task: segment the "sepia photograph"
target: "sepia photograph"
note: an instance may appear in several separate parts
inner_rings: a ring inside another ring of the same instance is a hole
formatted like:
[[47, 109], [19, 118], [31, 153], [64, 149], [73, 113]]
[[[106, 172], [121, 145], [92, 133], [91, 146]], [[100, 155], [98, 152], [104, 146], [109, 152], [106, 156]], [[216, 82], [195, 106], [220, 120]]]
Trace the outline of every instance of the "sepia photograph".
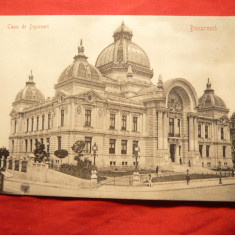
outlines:
[[234, 97], [235, 75], [235, 17], [151, 16], [90, 16], [0, 16], [0, 82], [1, 86], [0, 101], [1, 112], [0, 121], [0, 194], [90, 198], [198, 201], [235, 201], [235, 102]]

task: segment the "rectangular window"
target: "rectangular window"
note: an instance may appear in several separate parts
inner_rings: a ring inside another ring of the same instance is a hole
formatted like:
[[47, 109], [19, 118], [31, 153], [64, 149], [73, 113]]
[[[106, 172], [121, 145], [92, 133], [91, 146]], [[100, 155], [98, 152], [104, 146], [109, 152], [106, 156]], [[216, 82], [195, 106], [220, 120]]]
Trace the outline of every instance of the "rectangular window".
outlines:
[[210, 156], [209, 151], [210, 146], [208, 144], [206, 147], [206, 157], [209, 157]]
[[38, 132], [39, 128], [39, 116], [37, 116], [36, 131], [37, 130]]
[[198, 138], [201, 138], [201, 125], [199, 123], [198, 128]]
[[14, 140], [12, 140], [12, 152], [14, 152]]
[[110, 166], [115, 166], [116, 165], [116, 161], [110, 161]]
[[52, 128], [51, 127], [51, 114], [48, 114], [48, 129]]
[[208, 138], [208, 126], [206, 124], [205, 129], [205, 138]]
[[34, 140], [30, 139], [30, 152], [32, 152], [33, 148], [33, 141]]
[[181, 146], [179, 146], [179, 156], [181, 156]]
[[45, 115], [42, 115], [42, 130], [44, 130], [44, 125], [45, 119]]
[[64, 110], [61, 110], [61, 126], [64, 126]]
[[84, 149], [86, 153], [91, 153], [91, 148], [92, 138], [90, 137], [85, 137], [85, 149]]
[[226, 156], [226, 146], [223, 146], [223, 158], [227, 157]]
[[28, 150], [28, 140], [25, 140], [25, 152], [29, 151]]
[[50, 138], [47, 138], [47, 153], [51, 152], [50, 151]]
[[32, 117], [31, 122], [31, 131], [34, 131], [34, 117]]
[[174, 136], [174, 118], [169, 118], [169, 136]]
[[127, 140], [122, 140], [121, 143], [121, 154], [127, 154]]
[[17, 120], [15, 120], [14, 125], [14, 133], [16, 133], [17, 125]]
[[115, 129], [115, 114], [110, 114], [110, 129]]
[[137, 129], [138, 119], [137, 117], [133, 117], [133, 131], [137, 132], [138, 128]]
[[85, 126], [91, 126], [91, 110], [87, 110], [86, 108], [85, 113]]
[[126, 130], [127, 118], [127, 116], [126, 115], [122, 115], [122, 125], [121, 129], [124, 130]]
[[58, 142], [58, 150], [61, 150], [61, 136], [58, 136], [58, 140], [57, 138]]
[[221, 140], [225, 139], [224, 138], [224, 128], [221, 128]]
[[110, 139], [109, 142], [109, 154], [115, 154], [115, 146], [116, 140], [114, 139]]
[[138, 162], [136, 163], [137, 162], [133, 162], [134, 167], [136, 164], [138, 167]]
[[26, 132], [29, 132], [29, 117], [27, 120]]
[[138, 145], [138, 141], [135, 141], [134, 139], [133, 144], [133, 149], [132, 153], [134, 156], [136, 152], [135, 149]]
[[127, 166], [128, 162], [123, 161], [122, 164], [122, 166]]
[[203, 149], [203, 145], [199, 145], [199, 149], [200, 157], [204, 156], [202, 154]]

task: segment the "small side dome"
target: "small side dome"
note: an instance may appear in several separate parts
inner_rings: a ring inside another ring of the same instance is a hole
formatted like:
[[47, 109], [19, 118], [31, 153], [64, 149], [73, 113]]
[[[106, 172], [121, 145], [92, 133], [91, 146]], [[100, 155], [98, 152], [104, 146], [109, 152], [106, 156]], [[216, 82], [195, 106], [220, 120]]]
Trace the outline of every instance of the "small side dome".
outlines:
[[29, 79], [26, 83], [26, 86], [21, 90], [17, 94], [14, 102], [23, 101], [38, 102], [40, 103], [45, 101], [45, 98], [41, 91], [35, 86], [35, 82], [33, 80], [32, 70], [30, 76], [29, 74]]
[[233, 112], [231, 118], [231, 119], [235, 119], [235, 112]]
[[74, 60], [73, 64], [69, 65], [61, 74], [59, 77], [57, 85], [58, 84], [68, 80], [69, 79], [74, 78], [78, 78], [90, 80], [100, 80], [101, 76], [102, 78], [101, 74], [97, 68], [88, 63], [87, 58], [89, 58], [84, 55], [84, 48], [82, 44], [82, 39], [78, 48], [78, 53], [75, 57], [74, 55]]
[[200, 98], [199, 99], [199, 107], [217, 107], [227, 109], [225, 102], [219, 97], [218, 96], [214, 94], [214, 90], [211, 88], [211, 84], [209, 78], [208, 79], [207, 88], [204, 92], [203, 96]]

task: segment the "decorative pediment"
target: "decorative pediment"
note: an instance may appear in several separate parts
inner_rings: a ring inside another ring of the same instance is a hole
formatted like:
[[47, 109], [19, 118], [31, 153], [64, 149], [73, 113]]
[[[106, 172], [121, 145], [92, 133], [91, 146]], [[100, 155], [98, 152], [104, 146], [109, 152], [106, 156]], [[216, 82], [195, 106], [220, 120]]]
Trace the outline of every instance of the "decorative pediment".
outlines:
[[219, 118], [220, 123], [224, 124], [228, 124], [226, 123], [230, 121], [228, 117], [226, 116], [228, 115], [223, 115], [223, 116]]
[[53, 98], [52, 101], [56, 102], [61, 103], [63, 102], [64, 98], [66, 98], [69, 94], [64, 91], [61, 90], [57, 92]]
[[78, 98], [81, 98], [85, 100], [88, 103], [93, 103], [99, 101], [106, 101], [106, 99], [99, 94], [93, 90], [89, 90], [91, 91], [86, 92], [88, 91], [79, 94], [75, 96]]

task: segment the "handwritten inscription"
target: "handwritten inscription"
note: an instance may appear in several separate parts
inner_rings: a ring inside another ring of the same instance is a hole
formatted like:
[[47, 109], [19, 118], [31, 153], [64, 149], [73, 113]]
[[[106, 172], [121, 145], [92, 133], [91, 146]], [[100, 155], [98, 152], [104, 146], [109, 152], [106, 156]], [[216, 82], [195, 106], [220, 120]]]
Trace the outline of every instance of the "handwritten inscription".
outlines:
[[20, 25], [16, 24], [8, 24], [7, 27], [9, 30], [17, 30], [21, 29], [26, 30], [42, 30], [49, 29], [49, 25], [43, 24], [24, 24]]
[[199, 31], [217, 31], [217, 29], [216, 25], [212, 26], [200, 26], [190, 25], [190, 32]]

